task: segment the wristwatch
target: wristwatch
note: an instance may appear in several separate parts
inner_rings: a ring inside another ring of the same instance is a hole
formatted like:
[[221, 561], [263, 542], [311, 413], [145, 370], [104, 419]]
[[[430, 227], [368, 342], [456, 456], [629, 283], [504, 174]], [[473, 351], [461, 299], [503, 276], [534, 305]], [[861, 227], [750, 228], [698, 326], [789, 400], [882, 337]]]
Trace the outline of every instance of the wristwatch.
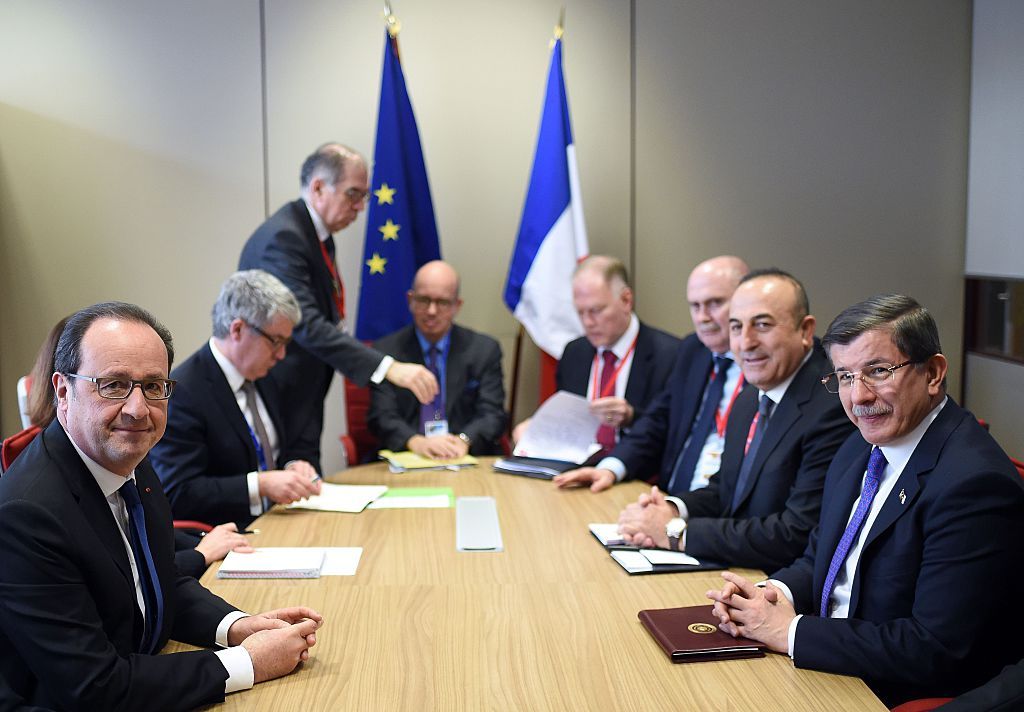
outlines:
[[461, 432], [456, 436], [465, 443], [467, 447], [467, 449], [471, 448], [472, 443], [471, 438], [466, 434]]
[[666, 534], [668, 538], [670, 549], [678, 551], [681, 538], [687, 527], [687, 521], [680, 517], [675, 517], [666, 524]]

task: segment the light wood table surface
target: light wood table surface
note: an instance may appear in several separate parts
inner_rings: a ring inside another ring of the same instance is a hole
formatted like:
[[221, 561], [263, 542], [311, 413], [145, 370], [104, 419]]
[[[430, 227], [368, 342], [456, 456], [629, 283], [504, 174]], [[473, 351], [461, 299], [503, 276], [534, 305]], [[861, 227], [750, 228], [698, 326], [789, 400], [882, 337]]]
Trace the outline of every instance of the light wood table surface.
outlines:
[[[762, 659], [673, 664], [637, 620], [638, 610], [705, 603], [704, 592], [721, 584], [718, 572], [628, 576], [588, 532], [587, 523], [615, 521], [621, 508], [645, 489], [640, 483], [628, 482], [596, 495], [586, 490], [559, 491], [548, 481], [494, 473], [487, 458], [480, 467], [464, 471], [392, 475], [382, 463], [342, 471], [330, 481], [398, 487], [452, 487], [456, 496], [489, 495], [496, 499], [505, 551], [497, 553], [455, 551], [455, 509], [367, 510], [357, 515], [273, 509], [253, 524], [262, 532], [251, 537], [256, 546], [362, 546], [363, 551], [356, 576], [305, 580], [217, 580], [212, 568], [202, 580], [209, 588], [243, 610], [257, 612], [287, 605], [310, 605], [326, 617], [310, 660], [293, 674], [229, 696], [222, 708], [245, 710], [643, 710], [885, 710], [860, 679], [795, 669], [788, 656], [771, 654]], [[739, 570], [745, 575], [759, 578], [760, 572]]]

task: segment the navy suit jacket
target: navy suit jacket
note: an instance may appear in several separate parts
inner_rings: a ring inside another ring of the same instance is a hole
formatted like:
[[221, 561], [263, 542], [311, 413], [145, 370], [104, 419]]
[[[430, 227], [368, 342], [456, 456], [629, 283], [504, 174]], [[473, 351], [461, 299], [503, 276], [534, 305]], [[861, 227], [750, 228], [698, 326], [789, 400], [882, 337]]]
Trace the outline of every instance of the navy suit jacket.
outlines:
[[[625, 399], [635, 410], [634, 423], [639, 419], [654, 398], [665, 387], [672, 369], [672, 362], [680, 340], [666, 332], [648, 326], [640, 322], [636, 346], [625, 392]], [[594, 358], [597, 352], [594, 346], [583, 336], [567, 344], [557, 367], [556, 374], [556, 388], [586, 397], [588, 391], [590, 374]], [[622, 432], [629, 432], [627, 427]]]
[[1024, 708], [1024, 660], [1016, 664], [1006, 667], [1002, 672], [989, 682], [960, 696], [940, 709], [944, 712], [976, 712], [981, 709], [990, 712], [1017, 712]]
[[[676, 460], [688, 437], [700, 407], [713, 364], [712, 354], [694, 334], [690, 334], [678, 345], [671, 370], [664, 388], [651, 402], [641, 418], [636, 419], [630, 430], [619, 442], [609, 455], [623, 461], [629, 478], [648, 479], [658, 473], [658, 486], [665, 492]], [[685, 483], [687, 490], [692, 476], [691, 472]]]
[[[498, 443], [506, 423], [500, 346], [493, 338], [454, 324], [451, 328], [445, 376], [445, 412], [450, 434], [464, 433], [472, 440], [471, 455], [489, 455], [501, 452]], [[398, 451], [405, 450], [407, 441], [419, 431], [420, 403], [411, 392], [386, 382], [372, 386], [368, 420], [369, 429], [379, 438], [382, 448]], [[376, 348], [400, 361], [422, 364], [425, 360], [413, 326], [409, 325], [377, 341]]]
[[305, 203], [301, 199], [286, 204], [257, 229], [244, 246], [239, 261], [239, 269], [262, 269], [278, 277], [294, 294], [302, 310], [302, 321], [295, 327], [286, 358], [272, 369], [267, 378], [279, 395], [282, 417], [289, 430], [294, 433], [298, 450], [319, 454], [324, 412], [324, 401], [336, 369], [359, 386], [365, 386], [384, 356], [338, 328], [340, 318], [333, 297], [332, 279], [323, 258], [319, 240]]
[[[34, 704], [53, 709], [188, 709], [223, 700], [227, 671], [210, 650], [156, 656], [137, 653], [144, 625], [137, 603], [128, 554], [106, 500], [57, 419], [24, 451], [0, 481], [0, 674], [14, 693]], [[148, 538], [164, 596], [165, 612], [158, 643], [162, 646], [170, 638], [201, 646], [213, 646], [217, 625], [233, 608], [190, 577], [180, 576], [175, 568], [170, 508], [153, 470], [144, 459], [135, 472], [145, 513]]]
[[853, 429], [837, 395], [828, 393], [820, 382], [821, 375], [831, 369], [827, 358], [816, 341], [813, 354], [798, 372], [772, 414], [737, 508], [732, 507], [750, 425], [757, 411], [758, 389], [748, 386], [735, 401], [728, 423], [721, 467], [706, 487], [680, 495], [689, 512], [686, 540], [687, 553], [737, 566], [773, 570], [789, 563], [802, 554], [812, 529], [817, 524], [825, 475], [834, 454]]
[[1003, 451], [970, 414], [949, 400], [929, 427], [871, 526], [857, 567], [847, 619], [822, 619], [818, 615], [826, 571], [861, 489], [871, 446], [856, 432], [841, 446], [828, 472], [820, 521], [802, 558], [772, 576], [790, 586], [797, 612], [806, 614], [797, 625], [794, 648], [796, 666], [862, 677], [888, 706], [919, 697], [952, 696], [985, 682], [1005, 665], [1020, 660], [1021, 648], [1001, 600], [1018, 596], [1024, 579], [1024, 485]]
[[[213, 524], [230, 521], [246, 524], [253, 519], [249, 506], [247, 473], [258, 469], [257, 452], [245, 418], [229, 385], [207, 343], [171, 372], [171, 378], [178, 381], [168, 405], [167, 427], [164, 436], [151, 451], [150, 458], [170, 501], [175, 518], [197, 520]], [[275, 392], [262, 380], [255, 383], [271, 417], [280, 445], [279, 465], [295, 459], [307, 459], [319, 470], [312, 453], [301, 451], [289, 444], [287, 427], [279, 416]]]

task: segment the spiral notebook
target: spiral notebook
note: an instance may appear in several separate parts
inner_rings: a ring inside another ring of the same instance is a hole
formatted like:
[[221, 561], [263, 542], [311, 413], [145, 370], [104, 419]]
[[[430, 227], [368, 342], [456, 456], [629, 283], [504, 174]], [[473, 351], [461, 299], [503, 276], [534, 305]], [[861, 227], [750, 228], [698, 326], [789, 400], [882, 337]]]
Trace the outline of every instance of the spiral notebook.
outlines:
[[241, 578], [246, 579], [267, 578], [320, 578], [326, 554], [324, 548], [288, 547], [261, 547], [250, 553], [229, 552], [217, 572], [217, 578]]

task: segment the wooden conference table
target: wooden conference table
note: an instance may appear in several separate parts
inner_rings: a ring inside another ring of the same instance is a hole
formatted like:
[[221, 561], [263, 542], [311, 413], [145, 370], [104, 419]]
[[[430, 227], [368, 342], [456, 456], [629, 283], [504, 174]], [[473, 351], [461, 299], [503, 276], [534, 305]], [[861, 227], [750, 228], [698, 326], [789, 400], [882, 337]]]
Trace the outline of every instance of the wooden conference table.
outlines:
[[[499, 553], [460, 553], [455, 550], [455, 509], [381, 509], [352, 514], [273, 509], [253, 524], [262, 532], [251, 537], [257, 546], [362, 546], [363, 551], [356, 576], [305, 580], [217, 580], [214, 566], [202, 580], [209, 588], [243, 610], [257, 612], [287, 605], [308, 604], [326, 617], [310, 660], [293, 674], [228, 697], [222, 708], [245, 710], [647, 710], [885, 710], [860, 679], [796, 669], [786, 656], [772, 654], [759, 659], [673, 665], [637, 620], [638, 610], [705, 603], [704, 592], [721, 584], [718, 572], [628, 576], [586, 529], [589, 522], [611, 522], [645, 487], [637, 482], [624, 483], [597, 495], [585, 490], [557, 491], [550, 482], [492, 472], [489, 457], [477, 469], [392, 475], [383, 464], [362, 466], [339, 473], [330, 481], [403, 487], [452, 487], [456, 497], [486, 495], [495, 497], [505, 550]], [[756, 578], [761, 572], [739, 571]]]

